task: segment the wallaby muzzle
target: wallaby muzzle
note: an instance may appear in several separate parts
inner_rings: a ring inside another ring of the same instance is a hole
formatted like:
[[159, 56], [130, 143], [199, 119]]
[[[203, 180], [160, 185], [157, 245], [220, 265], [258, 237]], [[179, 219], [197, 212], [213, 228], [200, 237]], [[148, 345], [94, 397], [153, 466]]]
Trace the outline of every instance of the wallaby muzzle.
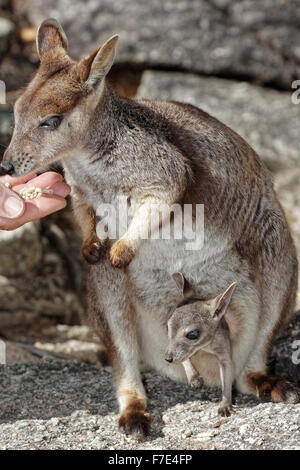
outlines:
[[14, 172], [14, 165], [10, 162], [2, 162], [0, 165], [0, 176], [7, 175], [12, 175]]

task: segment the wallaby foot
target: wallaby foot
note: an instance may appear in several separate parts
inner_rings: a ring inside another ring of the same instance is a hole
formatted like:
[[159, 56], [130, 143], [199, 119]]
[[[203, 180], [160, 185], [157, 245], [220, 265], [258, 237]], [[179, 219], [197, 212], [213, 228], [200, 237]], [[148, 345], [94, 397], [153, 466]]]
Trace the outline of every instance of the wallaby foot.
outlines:
[[110, 251], [110, 261], [112, 266], [115, 267], [119, 268], [127, 266], [127, 265], [131, 262], [135, 255], [135, 253], [132, 247], [126, 243], [126, 241], [122, 239], [121, 239], [115, 243], [112, 247]]
[[97, 238], [92, 238], [85, 241], [81, 249], [81, 254], [88, 264], [94, 264], [98, 262], [100, 260], [102, 252], [104, 251], [104, 245], [106, 245]]
[[264, 400], [271, 400], [274, 402], [297, 403], [300, 401], [300, 391], [299, 387], [295, 384], [284, 378], [279, 377], [275, 376], [267, 376], [261, 373], [252, 373], [247, 376], [247, 381], [251, 388], [255, 390], [258, 397]]
[[192, 377], [189, 383], [192, 389], [201, 389], [203, 387], [204, 383], [204, 381], [202, 377], [198, 374]]
[[127, 435], [131, 435], [133, 437], [138, 440], [144, 440], [149, 433], [150, 429], [150, 424], [152, 419], [150, 415], [144, 411], [140, 410], [129, 410], [124, 412], [121, 416], [119, 420], [119, 429]]
[[221, 405], [218, 409], [218, 414], [223, 417], [229, 417], [231, 414], [232, 410], [231, 406], [225, 405], [224, 407], [221, 402]]

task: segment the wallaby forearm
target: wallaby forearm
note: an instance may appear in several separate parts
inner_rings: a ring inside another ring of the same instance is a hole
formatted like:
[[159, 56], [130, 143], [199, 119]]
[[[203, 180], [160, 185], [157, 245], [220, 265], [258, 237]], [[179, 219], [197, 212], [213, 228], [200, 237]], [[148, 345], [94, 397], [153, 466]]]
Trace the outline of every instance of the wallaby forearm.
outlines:
[[[160, 213], [163, 218], [170, 218], [170, 209], [172, 204], [170, 194], [164, 192], [160, 197], [156, 196], [150, 196], [143, 199], [143, 201], [135, 212], [126, 232], [120, 239], [120, 240], [113, 245], [110, 258], [113, 266], [122, 266], [122, 261], [128, 263], [135, 255], [141, 244], [143, 239], [151, 238], [154, 235], [159, 235], [159, 232], [161, 220]], [[154, 217], [154, 211], [156, 214]]]
[[81, 254], [86, 261], [90, 264], [94, 264], [98, 261], [100, 257], [100, 253], [104, 245], [101, 241], [97, 235], [96, 230], [96, 214], [93, 208], [87, 205], [83, 198], [77, 193], [73, 194], [72, 201], [75, 219], [80, 227], [82, 235], [83, 243], [81, 250]]
[[96, 232], [96, 227], [95, 220], [96, 214], [93, 208], [89, 207], [83, 199], [73, 195], [72, 202], [75, 219], [77, 223], [81, 230], [82, 238], [84, 242], [92, 238], [97, 237]]

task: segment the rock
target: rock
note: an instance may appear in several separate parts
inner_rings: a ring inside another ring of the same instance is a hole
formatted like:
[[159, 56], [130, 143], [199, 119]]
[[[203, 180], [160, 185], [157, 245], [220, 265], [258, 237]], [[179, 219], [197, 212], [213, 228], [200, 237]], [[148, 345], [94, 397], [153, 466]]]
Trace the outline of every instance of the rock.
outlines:
[[[9, 143], [11, 135], [13, 119], [12, 109], [8, 106], [0, 105], [0, 160], [2, 160], [2, 156], [5, 150], [5, 149]], [[1, 101], [1, 95], [0, 97], [0, 103]], [[1, 92], [1, 87], [0, 89], [0, 94]]]
[[94, 364], [99, 364], [99, 353], [103, 350], [98, 342], [94, 342], [78, 340], [72, 339], [74, 340], [66, 340], [62, 342], [56, 340], [51, 343], [44, 340], [35, 342], [34, 346], [45, 351], [49, 351], [50, 353], [54, 353], [79, 360], [87, 363]]
[[[299, 448], [300, 433], [299, 420], [300, 405], [264, 403], [258, 402], [255, 397], [239, 394], [235, 398], [234, 413], [217, 430], [211, 427], [219, 420], [217, 413], [220, 390], [216, 388], [210, 389], [209, 398], [205, 389], [201, 392], [191, 390], [188, 386], [176, 383], [155, 373], [144, 374], [147, 383], [149, 402], [149, 411], [153, 417], [151, 434], [144, 443], [122, 436], [117, 429], [118, 408], [110, 372], [105, 368], [84, 365], [78, 362], [44, 358], [41, 362], [28, 364], [19, 364], [0, 366], [0, 395], [1, 400], [0, 415], [0, 449], [18, 450], [23, 449], [83, 449], [154, 450], [165, 449], [184, 450], [211, 449], [270, 449], [274, 450]], [[193, 413], [194, 408], [203, 408], [201, 415]], [[206, 420], [202, 420], [202, 415], [207, 416]], [[245, 431], [240, 433], [241, 428]]]
[[[300, 193], [299, 189], [300, 173], [300, 169], [299, 164], [293, 168], [282, 169], [282, 170], [276, 173], [274, 183], [279, 199], [282, 204], [292, 231], [298, 254], [298, 259], [300, 259]], [[300, 308], [300, 289], [298, 292], [298, 308]]]
[[9, 277], [18, 276], [26, 276], [28, 272], [33, 271], [40, 265], [42, 258], [42, 249], [39, 228], [39, 222], [31, 222], [13, 231], [0, 231], [0, 275]]
[[96, 341], [96, 337], [88, 326], [84, 325], [75, 325], [73, 326], [61, 324], [56, 325], [51, 327], [43, 330], [42, 333], [43, 338], [54, 339], [52, 340], [59, 341], [75, 340], [84, 341]]
[[236, 3], [229, 0], [216, 0], [208, 2], [204, 0], [170, 0], [163, 2], [159, 0], [114, 0], [88, 1], [83, 2], [70, 0], [26, 0], [16, 3], [16, 16], [26, 17], [33, 26], [38, 27], [41, 21], [47, 17], [55, 17], [61, 22], [69, 37], [70, 53], [76, 58], [89, 53], [105, 41], [111, 34], [120, 33], [117, 61], [134, 63], [156, 67], [168, 67], [224, 77], [248, 79], [290, 90], [291, 82], [300, 75], [300, 55], [298, 27], [300, 16], [300, 4], [295, 0], [287, 2], [275, 2], [271, 0], [242, 0]]
[[[275, 374], [289, 377], [294, 381], [300, 383], [300, 311], [297, 311], [295, 316], [273, 346], [269, 362], [272, 368], [272, 372]], [[298, 297], [298, 305], [300, 300]]]
[[18, 44], [14, 44], [11, 51], [8, 55], [4, 57], [0, 64], [0, 79], [5, 81], [7, 91], [16, 90], [26, 87], [35, 71], [38, 64], [36, 56], [32, 63], [25, 55], [20, 52]]
[[216, 436], [219, 433], [216, 431], [205, 431], [207, 432], [202, 432], [197, 434], [195, 437], [197, 439], [202, 440], [204, 441], [209, 440]]
[[92, 329], [85, 325], [75, 325], [73, 326], [61, 324], [57, 324], [57, 325], [41, 330], [40, 339], [34, 343], [37, 348], [65, 357], [79, 360], [90, 364], [107, 365], [107, 355], [104, 346], [100, 343], [99, 339], [95, 334]]
[[[11, 232], [0, 231], [0, 301], [1, 305], [0, 314], [0, 328], [2, 335], [12, 340], [22, 341], [26, 329], [28, 336], [36, 336], [43, 328], [58, 323], [79, 323], [83, 315], [84, 277], [84, 265], [79, 259], [79, 248], [81, 243], [72, 230], [68, 227], [67, 218], [68, 210], [65, 210], [63, 215], [58, 213], [41, 221], [27, 224], [19, 229]], [[58, 240], [54, 235], [54, 230], [49, 230], [55, 226], [53, 221], [60, 219], [64, 230], [58, 233], [63, 237]]]
[[244, 424], [240, 426], [239, 431], [240, 434], [243, 435], [247, 434], [247, 432], [249, 429], [248, 425], [246, 424]]
[[6, 364], [10, 364], [17, 363], [15, 364], [26, 363], [37, 362], [41, 359], [20, 345], [16, 344], [12, 342], [6, 342]]
[[8, 20], [10, 19], [0, 17], [0, 59], [6, 54], [9, 49], [11, 41], [11, 39], [15, 31], [15, 26], [12, 21]]
[[272, 171], [293, 168], [299, 165], [300, 146], [299, 141], [300, 115], [300, 106], [291, 103], [291, 93], [286, 93], [259, 87], [245, 82], [240, 82], [215, 78], [206, 78], [190, 74], [161, 72], [153, 72], [149, 71], [144, 73], [138, 92], [138, 97], [154, 98], [181, 101], [196, 105], [226, 124], [244, 137], [265, 162]]

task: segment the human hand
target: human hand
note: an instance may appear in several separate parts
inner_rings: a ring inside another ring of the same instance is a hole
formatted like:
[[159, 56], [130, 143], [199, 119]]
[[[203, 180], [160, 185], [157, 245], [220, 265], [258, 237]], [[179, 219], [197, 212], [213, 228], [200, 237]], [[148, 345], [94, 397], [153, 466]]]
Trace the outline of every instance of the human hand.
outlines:
[[[16, 178], [6, 175], [0, 177], [0, 230], [13, 230], [21, 226], [30, 221], [39, 219], [62, 209], [66, 206], [66, 197], [70, 192], [70, 187], [62, 181], [62, 176], [54, 172], [47, 172], [38, 176], [35, 174], [30, 174], [23, 177]], [[54, 195], [43, 196], [26, 202], [14, 192], [26, 187], [30, 188], [32, 186], [51, 189]], [[14, 191], [6, 187], [4, 183], [9, 183]]]

